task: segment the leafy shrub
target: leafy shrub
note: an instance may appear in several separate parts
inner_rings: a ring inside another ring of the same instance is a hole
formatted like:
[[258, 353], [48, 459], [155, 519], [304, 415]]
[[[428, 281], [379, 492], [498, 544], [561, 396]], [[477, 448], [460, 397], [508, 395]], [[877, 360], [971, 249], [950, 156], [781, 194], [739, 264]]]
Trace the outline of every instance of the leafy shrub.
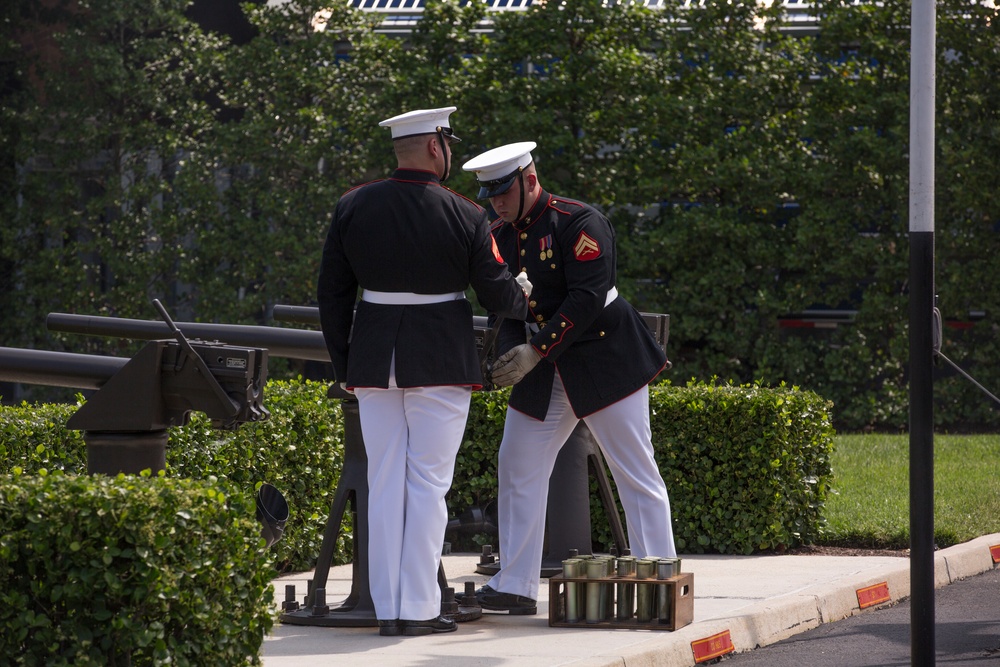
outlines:
[[824, 524], [823, 507], [833, 476], [830, 461], [834, 433], [830, 419], [831, 403], [814, 394], [783, 386], [773, 388], [693, 383], [684, 387], [660, 386], [651, 393], [652, 430], [656, 456], [671, 498], [677, 550], [687, 553], [747, 553], [812, 543], [820, 534]]
[[[664, 383], [650, 388], [651, 423], [656, 457], [669, 490], [678, 549], [685, 552], [748, 553], [813, 542], [823, 529], [823, 504], [830, 489], [832, 436], [829, 402], [814, 393], [782, 386], [691, 383], [683, 388]], [[219, 478], [250, 497], [259, 482], [270, 482], [285, 494], [291, 513], [283, 539], [273, 547], [279, 570], [308, 571], [315, 563], [343, 463], [343, 418], [339, 401], [327, 399], [325, 383], [271, 381], [264, 392], [271, 419], [225, 432], [212, 430], [207, 420], [196, 414], [188, 425], [170, 431], [166, 474], [200, 479]], [[510, 390], [474, 393], [467, 427], [447, 502], [453, 517], [474, 508], [494, 515], [497, 492], [496, 464]], [[63, 425], [71, 411], [63, 406], [24, 407], [0, 411], [0, 472], [9, 471], [14, 463], [28, 472], [57, 467], [82, 471], [85, 465], [79, 433], [66, 431]], [[590, 503], [594, 544], [606, 551], [613, 543], [609, 522], [600, 502]], [[347, 563], [353, 557], [351, 515], [343, 516], [333, 563]], [[461, 548], [496, 540], [493, 535], [479, 534]], [[598, 498], [594, 480], [592, 498]]]
[[[749, 553], [811, 543], [820, 535], [824, 523], [822, 511], [832, 480], [830, 461], [834, 435], [830, 416], [831, 404], [814, 393], [787, 387], [693, 383], [681, 388], [663, 384], [650, 388], [651, 425], [656, 458], [670, 495], [677, 550], [687, 553]], [[496, 461], [509, 391], [474, 394], [466, 438], [460, 454], [448, 503], [455, 515], [470, 507], [488, 508], [496, 497]], [[595, 480], [591, 480], [591, 524], [595, 546], [607, 551], [614, 543], [607, 515], [598, 499]]]
[[57, 473], [32, 475], [17, 474], [0, 477], [0, 653], [8, 665], [231, 665], [260, 664], [259, 651], [264, 637], [273, 625], [271, 577], [273, 571], [251, 506], [240, 493], [228, 497], [221, 483], [143, 476], [90, 476]]
[[[167, 457], [167, 475], [203, 479], [212, 476], [229, 482], [251, 495], [262, 481], [272, 484], [285, 496], [289, 506], [289, 516], [282, 539], [273, 546], [279, 570], [302, 571], [310, 569], [315, 564], [343, 464], [343, 420], [339, 401], [327, 399], [327, 384], [308, 381], [268, 381], [263, 397], [271, 418], [261, 422], [244, 424], [232, 431], [214, 431], [205, 415], [195, 414], [186, 426], [170, 430]], [[346, 513], [333, 557], [335, 565], [350, 562], [352, 553], [348, 539], [353, 536], [350, 513]]]
[[[486, 514], [495, 517], [495, 505], [498, 494], [497, 457], [503, 434], [507, 406], [510, 390], [507, 388], [489, 392], [473, 392], [467, 426], [457, 458], [452, 486], [446, 499], [452, 514], [458, 515], [471, 508], [481, 509]], [[496, 543], [495, 536], [478, 535], [471, 538], [475, 544]], [[457, 535], [459, 550], [470, 547], [461, 543], [463, 535]]]
[[[196, 479], [218, 479], [229, 483], [250, 502], [260, 484], [266, 482], [276, 487], [287, 499], [291, 512], [282, 538], [273, 548], [279, 570], [309, 570], [316, 561], [343, 461], [343, 427], [339, 402], [326, 398], [327, 385], [314, 382], [270, 382], [265, 389], [265, 402], [272, 415], [266, 421], [244, 424], [232, 431], [214, 430], [206, 416], [194, 412], [188, 425], [169, 429], [166, 475]], [[79, 406], [51, 404], [27, 405], [0, 408], [0, 474], [19, 469], [27, 474], [60, 470], [81, 475], [87, 470], [86, 450], [82, 432], [66, 429], [65, 422]], [[350, 562], [351, 551], [346, 540], [352, 536], [349, 513], [338, 539], [335, 563]]]
[[79, 406], [63, 404], [30, 404], [24, 403], [18, 406], [0, 408], [0, 474], [9, 473], [18, 468], [28, 473], [59, 470], [71, 473], [84, 473], [87, 465], [86, 451], [81, 432], [66, 429], [65, 424]]

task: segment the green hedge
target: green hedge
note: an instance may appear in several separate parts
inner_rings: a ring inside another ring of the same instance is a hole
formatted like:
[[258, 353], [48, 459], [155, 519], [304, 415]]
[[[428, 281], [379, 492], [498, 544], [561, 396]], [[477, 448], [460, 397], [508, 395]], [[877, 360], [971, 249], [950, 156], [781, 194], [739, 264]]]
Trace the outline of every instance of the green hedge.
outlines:
[[834, 434], [830, 416], [831, 404], [814, 393], [783, 386], [775, 387], [693, 384], [682, 388], [666, 386], [651, 393], [653, 439], [658, 461], [670, 493], [677, 548], [686, 553], [746, 553], [815, 542], [824, 527], [823, 508], [833, 477], [830, 461]]
[[[683, 552], [749, 553], [814, 542], [823, 530], [823, 505], [833, 479], [829, 459], [833, 444], [829, 402], [814, 393], [787, 387], [693, 383], [683, 388], [661, 383], [650, 390], [651, 419], [656, 456], [670, 493], [677, 546]], [[314, 382], [271, 382], [265, 390], [265, 402], [272, 415], [268, 421], [244, 425], [232, 432], [213, 431], [206, 420], [195, 417], [187, 426], [172, 430], [168, 450], [168, 475], [204, 479], [213, 476], [244, 490], [249, 498], [256, 483], [268, 481], [285, 494], [291, 512], [284, 538], [273, 547], [279, 569], [302, 571], [314, 566], [340, 473], [343, 457], [343, 426], [339, 402], [326, 399], [326, 385]], [[81, 472], [85, 465], [81, 435], [63, 428], [73, 407], [45, 405], [0, 409], [0, 473], [18, 465], [27, 472], [58, 468]], [[453, 517], [470, 508], [493, 509], [497, 492], [496, 461], [503, 430], [508, 390], [475, 393], [463, 445], [459, 453], [448, 503]], [[596, 548], [607, 549], [614, 543], [602, 504], [592, 501], [592, 524]], [[333, 562], [350, 562], [353, 532], [347, 514]], [[481, 535], [470, 538], [477, 542], [494, 541], [493, 536]]]
[[[653, 387], [650, 394], [651, 423], [656, 457], [670, 496], [677, 549], [685, 553], [747, 553], [812, 543], [820, 536], [824, 525], [823, 508], [833, 478], [830, 463], [834, 432], [830, 418], [831, 403], [813, 393], [785, 386], [770, 388], [754, 385], [735, 386], [694, 382], [682, 388], [664, 384]], [[508, 391], [474, 394], [465, 440], [459, 455], [448, 506], [455, 515], [470, 507], [489, 508], [497, 495], [496, 457], [502, 434]], [[596, 547], [605, 551], [614, 544], [608, 520], [592, 482], [591, 522]]]
[[[339, 401], [327, 399], [327, 384], [307, 381], [269, 381], [263, 397], [271, 418], [262, 422], [241, 425], [236, 430], [224, 432], [212, 429], [208, 419], [196, 414], [188, 425], [170, 431], [167, 457], [168, 475], [203, 479], [211, 475], [230, 482], [249, 493], [261, 482], [268, 482], [282, 492], [288, 502], [290, 514], [282, 539], [273, 546], [279, 571], [301, 571], [309, 569], [315, 564], [339, 479], [343, 460], [343, 425]], [[334, 563], [339, 564], [351, 562], [353, 529], [348, 513], [339, 535]]]
[[75, 412], [78, 406], [63, 404], [26, 404], [0, 408], [0, 474], [8, 474], [19, 470], [30, 474], [57, 471], [73, 473], [82, 473], [86, 471], [86, 452], [81, 432], [65, 429], [65, 423]]
[[54, 473], [0, 476], [0, 651], [4, 664], [57, 666], [140, 665], [233, 665], [260, 664], [259, 652], [264, 637], [273, 625], [270, 563], [252, 507], [239, 493], [228, 498], [217, 483], [146, 476], [110, 477]]
[[[214, 478], [231, 484], [251, 500], [259, 483], [268, 482], [280, 490], [288, 502], [291, 511], [282, 539], [272, 547], [279, 570], [307, 570], [315, 563], [339, 478], [343, 456], [343, 429], [339, 402], [326, 399], [327, 385], [313, 382], [270, 382], [266, 386], [265, 400], [272, 417], [256, 424], [244, 424], [232, 431], [214, 430], [205, 416], [195, 412], [189, 424], [170, 430], [167, 451], [167, 476], [197, 479]], [[81, 432], [65, 429], [65, 423], [78, 406], [55, 404], [26, 405], [0, 408], [0, 475], [19, 468], [26, 473], [60, 470], [78, 474], [86, 472], [86, 449]], [[349, 514], [338, 540], [336, 563], [350, 562], [352, 529]]]
[[[833, 477], [830, 461], [834, 431], [831, 422], [831, 403], [818, 395], [786, 386], [767, 388], [757, 385], [692, 383], [680, 388], [666, 383], [652, 387], [650, 394], [651, 425], [656, 459], [669, 491], [677, 549], [684, 553], [750, 553], [812, 543], [821, 535], [824, 525], [823, 508]], [[502, 434], [507, 391], [474, 394], [466, 438], [459, 457], [448, 505], [455, 514], [469, 507], [489, 508], [496, 497], [496, 456]], [[608, 551], [614, 543], [610, 525], [592, 479], [591, 521], [595, 548]]]

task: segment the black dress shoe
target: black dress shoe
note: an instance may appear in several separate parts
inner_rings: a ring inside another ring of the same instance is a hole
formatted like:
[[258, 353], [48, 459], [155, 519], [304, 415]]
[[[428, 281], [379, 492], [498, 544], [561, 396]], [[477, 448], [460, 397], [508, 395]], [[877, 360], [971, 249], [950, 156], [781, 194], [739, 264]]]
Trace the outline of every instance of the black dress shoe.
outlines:
[[494, 611], [505, 611], [512, 615], [535, 615], [537, 611], [537, 605], [535, 600], [527, 597], [514, 594], [500, 592], [487, 585], [485, 585], [476, 591], [476, 600], [483, 609]]
[[455, 621], [442, 615], [432, 619], [421, 621], [414, 621], [410, 620], [402, 621], [403, 627], [403, 633], [408, 636], [418, 636], [427, 635], [433, 633], [443, 633], [455, 631], [457, 629], [457, 625]]
[[380, 636], [399, 636], [402, 632], [403, 627], [401, 621], [397, 619], [393, 619], [391, 620], [378, 620], [379, 632]]

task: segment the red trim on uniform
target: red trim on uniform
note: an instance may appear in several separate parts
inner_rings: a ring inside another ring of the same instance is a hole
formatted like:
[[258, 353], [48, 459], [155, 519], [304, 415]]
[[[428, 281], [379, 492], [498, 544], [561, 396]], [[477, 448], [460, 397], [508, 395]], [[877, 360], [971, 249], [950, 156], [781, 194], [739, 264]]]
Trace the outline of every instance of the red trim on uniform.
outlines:
[[[548, 354], [552, 352], [556, 347], [562, 343], [565, 336], [574, 325], [569, 319], [561, 315], [557, 318], [552, 319], [546, 327], [540, 330], [538, 336], [548, 331], [550, 325], [558, 319], [567, 323], [567, 327], [559, 327], [558, 329], [561, 333], [553, 343], [546, 343], [548, 349], [544, 350], [536, 348], [543, 358], [547, 358]], [[548, 339], [551, 340], [551, 334]]]
[[479, 203], [452, 189], [438, 181], [437, 185], [442, 188], [461, 198], [468, 202], [474, 204], [480, 211], [485, 210]]
[[440, 182], [440, 176], [436, 173], [432, 171], [424, 169], [411, 168], [410, 167], [397, 169], [396, 171], [407, 171], [417, 173], [429, 174], [433, 176], [433, 179], [426, 181], [412, 181], [408, 179], [400, 178], [394, 175], [390, 176], [388, 180], [393, 180], [407, 182], [420, 182], [424, 183], [435, 182]]
[[503, 264], [504, 262], [495, 239], [492, 234], [490, 236], [492, 244], [492, 250], [495, 258], [497, 262]]
[[563, 210], [556, 207], [555, 204], [559, 203], [578, 206], [582, 208], [583, 204], [579, 202], [567, 201], [563, 200], [561, 201], [556, 199], [550, 195], [550, 199], [547, 205], [551, 207], [557, 211], [566, 215], [572, 215], [572, 213], [568, 211]]
[[341, 196], [342, 197], [356, 190], [372, 184], [383, 182], [388, 179], [376, 179], [371, 181], [353, 186], [344, 192]]
[[540, 419], [537, 418], [520, 410], [513, 406], [508, 403], [508, 409], [519, 413], [528, 418], [538, 422], [544, 422], [545, 420], [544, 418]]
[[434, 181], [414, 180], [399, 178], [390, 178], [386, 180], [400, 183], [415, 184], [430, 186], [435, 185], [440, 187], [440, 183]]
[[479, 203], [448, 187], [440, 182], [440, 177], [437, 173], [427, 170], [410, 168], [406, 168], [401, 170], [421, 174], [427, 174], [433, 177], [426, 180], [402, 178], [395, 175], [383, 180], [388, 180], [401, 183], [405, 183], [416, 184], [439, 187], [460, 198], [474, 205], [478, 210], [483, 211], [484, 209]]

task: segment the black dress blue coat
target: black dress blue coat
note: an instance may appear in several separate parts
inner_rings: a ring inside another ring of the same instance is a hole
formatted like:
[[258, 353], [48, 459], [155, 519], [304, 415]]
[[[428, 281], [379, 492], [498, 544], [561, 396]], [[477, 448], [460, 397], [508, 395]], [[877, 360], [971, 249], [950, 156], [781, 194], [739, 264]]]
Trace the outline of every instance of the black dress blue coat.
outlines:
[[531, 209], [517, 222], [494, 221], [492, 229], [501, 253], [515, 272], [526, 269], [533, 288], [529, 303], [530, 311], [524, 321], [507, 320], [502, 324], [498, 344], [499, 354], [527, 340], [543, 358], [512, 390], [509, 406], [540, 421], [546, 416], [555, 372], [559, 373], [574, 413], [581, 418], [608, 406], [638, 390], [655, 378], [666, 365], [665, 355], [638, 312], [621, 296], [605, 307], [605, 299], [616, 278], [615, 231], [607, 218], [594, 208], [582, 202], [555, 196], [543, 190]]
[[481, 388], [483, 381], [473, 325], [471, 304], [465, 299], [425, 305], [382, 305], [357, 301], [359, 287], [375, 291], [438, 294], [464, 291], [471, 285], [483, 308], [520, 319], [525, 317], [528, 302], [496, 249], [484, 208], [442, 185], [435, 173], [399, 168], [389, 178], [362, 185], [343, 194], [335, 207], [323, 251], [317, 289], [321, 325], [338, 383], [345, 381], [348, 387], [387, 387], [391, 360], [394, 352], [397, 387], [460, 385]]

